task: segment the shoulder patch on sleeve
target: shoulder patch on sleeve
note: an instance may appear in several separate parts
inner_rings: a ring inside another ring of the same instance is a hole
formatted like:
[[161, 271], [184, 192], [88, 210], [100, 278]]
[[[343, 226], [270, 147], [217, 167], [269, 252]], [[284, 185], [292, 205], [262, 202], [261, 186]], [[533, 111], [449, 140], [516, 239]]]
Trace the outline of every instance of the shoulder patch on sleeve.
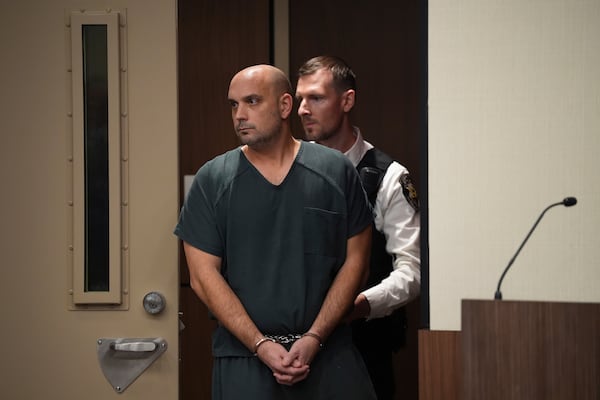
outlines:
[[405, 174], [400, 177], [400, 181], [402, 188], [403, 194], [407, 201], [415, 210], [415, 211], [419, 211], [419, 204], [417, 192], [415, 187], [411, 179], [409, 174]]

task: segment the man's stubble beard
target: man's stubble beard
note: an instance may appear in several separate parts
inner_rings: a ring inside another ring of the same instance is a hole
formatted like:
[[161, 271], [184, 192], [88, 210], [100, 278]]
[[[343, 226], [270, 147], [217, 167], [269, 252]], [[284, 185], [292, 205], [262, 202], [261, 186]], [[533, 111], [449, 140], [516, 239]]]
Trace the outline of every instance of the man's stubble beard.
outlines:
[[242, 145], [246, 145], [252, 147], [263, 147], [271, 143], [280, 135], [282, 123], [278, 123], [273, 129], [268, 132], [264, 134], [256, 130], [257, 134], [254, 138], [249, 135], [242, 135], [237, 133], [239, 139]]
[[310, 128], [308, 129], [304, 129], [305, 135], [308, 140], [313, 141], [320, 143], [328, 140], [332, 138], [336, 134], [332, 131], [323, 131], [315, 130], [314, 128]]

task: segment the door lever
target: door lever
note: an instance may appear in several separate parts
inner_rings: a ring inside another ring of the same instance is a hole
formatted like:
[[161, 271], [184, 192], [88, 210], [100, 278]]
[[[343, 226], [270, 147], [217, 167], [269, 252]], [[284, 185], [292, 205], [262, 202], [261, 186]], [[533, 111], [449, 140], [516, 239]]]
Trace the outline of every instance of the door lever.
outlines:
[[121, 393], [167, 350], [167, 342], [163, 338], [158, 337], [154, 338], [101, 338], [97, 340], [97, 352], [99, 364], [104, 375], [108, 381], [117, 393]]
[[151, 352], [156, 350], [157, 346], [155, 342], [126, 342], [122, 343], [114, 342], [110, 344], [111, 349], [116, 351], [135, 352]]

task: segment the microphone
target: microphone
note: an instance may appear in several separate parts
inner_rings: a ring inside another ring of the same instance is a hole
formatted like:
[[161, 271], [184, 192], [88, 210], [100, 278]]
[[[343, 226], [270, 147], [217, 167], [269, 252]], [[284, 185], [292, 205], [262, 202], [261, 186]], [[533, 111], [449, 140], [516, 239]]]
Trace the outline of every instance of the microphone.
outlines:
[[494, 298], [497, 300], [502, 300], [502, 294], [500, 290], [501, 285], [504, 278], [507, 272], [510, 268], [514, 262], [516, 258], [533, 232], [544, 215], [549, 209], [559, 205], [564, 205], [565, 207], [569, 207], [573, 206], [578, 203], [576, 197], [567, 197], [560, 202], [558, 202], [550, 205], [544, 209], [529, 232], [513, 257], [512, 257], [507, 266], [504, 270], [499, 280], [495, 294]]

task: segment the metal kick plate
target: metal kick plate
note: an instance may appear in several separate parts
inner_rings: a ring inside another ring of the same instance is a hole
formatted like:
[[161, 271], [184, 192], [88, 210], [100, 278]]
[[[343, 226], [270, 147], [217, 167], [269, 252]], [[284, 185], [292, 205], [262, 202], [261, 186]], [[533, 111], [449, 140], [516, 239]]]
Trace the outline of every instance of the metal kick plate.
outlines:
[[118, 393], [123, 393], [128, 386], [136, 379], [157, 359], [165, 352], [168, 346], [166, 341], [161, 338], [101, 338], [97, 340], [97, 352], [99, 364], [104, 375], [113, 388]]

